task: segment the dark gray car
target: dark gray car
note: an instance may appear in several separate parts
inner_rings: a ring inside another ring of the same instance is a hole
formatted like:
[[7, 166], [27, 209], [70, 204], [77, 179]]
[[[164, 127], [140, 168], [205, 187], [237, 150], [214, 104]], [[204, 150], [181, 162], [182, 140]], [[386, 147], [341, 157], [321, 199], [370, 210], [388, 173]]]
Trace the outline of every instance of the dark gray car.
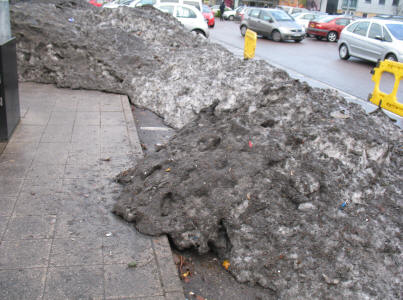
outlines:
[[248, 28], [254, 31], [259, 35], [272, 39], [275, 41], [292, 40], [299, 42], [303, 40], [305, 36], [305, 31], [303, 27], [296, 23], [294, 19], [284, 11], [276, 9], [260, 8], [250, 8], [245, 15], [243, 20], [241, 23], [240, 28], [242, 36], [244, 36]]

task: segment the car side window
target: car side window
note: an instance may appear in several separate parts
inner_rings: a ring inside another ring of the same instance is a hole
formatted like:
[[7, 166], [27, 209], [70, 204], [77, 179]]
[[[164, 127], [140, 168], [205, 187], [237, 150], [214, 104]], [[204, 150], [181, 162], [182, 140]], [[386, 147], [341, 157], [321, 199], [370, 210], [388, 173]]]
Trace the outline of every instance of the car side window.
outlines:
[[308, 14], [306, 15], [301, 19], [312, 20], [315, 18], [315, 15], [312, 14]]
[[387, 31], [385, 27], [383, 28], [384, 36], [384, 40], [388, 42], [392, 42], [392, 39], [390, 35]]
[[338, 25], [340, 25], [345, 26], [349, 24], [350, 23], [349, 19], [348, 19], [340, 18], [342, 19], [338, 19], [334, 22]]
[[378, 36], [378, 37], [382, 37], [382, 29], [381, 25], [377, 24], [378, 23], [373, 23], [370, 28], [368, 35], [368, 37], [374, 39]]
[[136, 4], [136, 8], [138, 6], [153, 5], [156, 4], [156, 0], [140, 0], [142, 1], [138, 1], [140, 2]]
[[262, 21], [267, 21], [267, 22], [271, 20], [272, 20], [272, 19], [271, 15], [267, 12], [266, 11], [262, 11], [260, 14], [260, 19], [264, 20]]
[[369, 26], [369, 22], [360, 22], [356, 27], [354, 31], [353, 31], [354, 33], [362, 36], [366, 36], [368, 29]]
[[159, 6], [159, 8], [160, 10], [173, 16], [174, 8], [174, 6], [172, 5], [161, 5], [163, 6]]
[[185, 7], [179, 6], [177, 8], [176, 16], [180, 18], [197, 18], [196, 14], [191, 10]]
[[252, 9], [249, 14], [250, 17], [258, 18], [260, 11], [259, 9]]
[[354, 32], [355, 29], [359, 23], [353, 23], [352, 25], [348, 26], [346, 30], [350, 32]]

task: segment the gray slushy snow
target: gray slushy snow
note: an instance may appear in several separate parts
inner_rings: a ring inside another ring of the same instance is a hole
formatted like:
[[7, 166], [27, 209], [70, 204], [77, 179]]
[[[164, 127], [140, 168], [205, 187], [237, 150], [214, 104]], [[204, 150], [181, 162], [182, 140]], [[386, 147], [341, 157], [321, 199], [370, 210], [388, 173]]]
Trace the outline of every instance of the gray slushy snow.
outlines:
[[261, 61], [242, 61], [222, 47], [190, 34], [174, 19], [152, 8], [134, 9], [99, 9], [71, 0], [13, 4], [11, 8], [12, 32], [17, 38], [19, 76], [21, 80], [55, 84], [60, 87], [98, 90], [128, 95], [134, 104], [151, 110], [164, 118], [165, 122], [178, 130], [176, 135], [157, 152], [148, 155], [135, 166], [116, 177], [126, 187], [117, 200], [113, 211], [135, 225], [139, 231], [152, 235], [167, 234], [177, 249], [193, 249], [201, 253], [213, 251], [231, 263], [229, 270], [238, 281], [266, 287], [268, 299], [402, 299], [402, 234], [403, 142], [402, 133], [380, 111], [367, 116], [360, 107], [350, 104], [333, 91], [316, 89], [292, 79], [283, 71]]

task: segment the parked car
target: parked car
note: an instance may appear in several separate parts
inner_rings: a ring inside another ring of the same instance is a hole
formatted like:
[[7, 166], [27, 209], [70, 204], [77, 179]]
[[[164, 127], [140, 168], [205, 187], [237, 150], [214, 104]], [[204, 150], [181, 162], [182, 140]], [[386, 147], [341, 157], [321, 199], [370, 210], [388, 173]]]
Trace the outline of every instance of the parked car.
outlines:
[[309, 22], [307, 33], [308, 34], [313, 36], [319, 40], [326, 38], [330, 42], [336, 42], [338, 39], [342, 30], [349, 24], [353, 21], [353, 16], [328, 15], [326, 16], [320, 17]]
[[339, 54], [340, 58], [346, 60], [351, 56], [375, 62], [379, 60], [390, 60], [403, 62], [403, 22], [385, 19], [363, 19], [355, 22], [346, 27], [342, 32], [338, 44]]
[[[211, 7], [211, 9], [213, 12], [215, 17], [219, 17], [220, 9], [220, 5], [215, 5]], [[231, 8], [226, 6], [224, 10], [224, 12], [232, 10]]]
[[226, 10], [228, 11], [224, 11], [223, 16], [224, 19], [227, 20], [233, 21], [235, 17], [236, 11], [234, 10]]
[[196, 7], [201, 13], [203, 9], [203, 7], [202, 0], [173, 0], [169, 1], [163, 0], [135, 0], [128, 5], [130, 7], [139, 7], [147, 5], [150, 5], [155, 6], [160, 4], [169, 3], [174, 3], [190, 5]]
[[292, 17], [282, 10], [274, 9], [252, 7], [248, 10], [244, 17], [243, 21], [241, 22], [240, 29], [242, 36], [244, 36], [248, 28], [265, 37], [273, 39], [274, 41], [293, 40], [298, 43], [303, 40], [305, 36], [305, 31], [302, 26], [296, 23]]
[[214, 14], [211, 10], [209, 6], [205, 5], [203, 5], [203, 8], [202, 13], [207, 22], [208, 26], [211, 27], [211, 28], [215, 26], [215, 19]]
[[237, 21], [242, 21], [245, 13], [246, 13], [247, 9], [249, 9], [249, 7], [245, 6], [241, 6], [239, 7], [234, 11], [236, 12], [234, 18]]
[[313, 11], [308, 11], [310, 12], [302, 12], [296, 13], [291, 15], [297, 23], [303, 27], [304, 27], [305, 31], [307, 31], [310, 20], [311, 21], [321, 16], [328, 15], [325, 13]]
[[202, 35], [207, 38], [209, 35], [209, 31], [207, 23], [204, 17], [201, 12], [195, 7], [191, 5], [174, 3], [161, 3], [153, 6], [158, 9], [173, 16], [180, 22], [184, 25], [185, 28], [194, 33]]
[[292, 14], [302, 12], [308, 12], [309, 10], [305, 8], [295, 7], [283, 5], [277, 5], [276, 8], [279, 9], [280, 9], [291, 15]]
[[102, 1], [104, 0], [90, 0], [89, 3], [90, 4], [91, 4], [97, 7], [102, 7], [104, 2]]
[[403, 16], [391, 15], [376, 15], [372, 18], [381, 19], [389, 19], [399, 21], [403, 21]]
[[127, 6], [133, 2], [135, 1], [133, 0], [117, 0], [110, 2], [103, 5], [104, 8], [116, 8], [120, 6]]

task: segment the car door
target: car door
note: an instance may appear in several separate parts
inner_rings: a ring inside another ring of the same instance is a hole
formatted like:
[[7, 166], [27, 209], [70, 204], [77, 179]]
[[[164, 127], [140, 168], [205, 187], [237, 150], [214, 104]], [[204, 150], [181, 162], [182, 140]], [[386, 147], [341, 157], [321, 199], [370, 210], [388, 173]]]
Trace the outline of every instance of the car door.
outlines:
[[263, 10], [262, 9], [259, 15], [258, 26], [258, 32], [262, 35], [268, 37], [270, 36], [272, 31], [274, 28], [274, 24], [273, 19], [269, 11]]
[[382, 27], [379, 23], [373, 22], [370, 26], [368, 33], [368, 37], [367, 41], [368, 41], [367, 49], [368, 55], [373, 61], [377, 61], [377, 60], [382, 58], [382, 56], [385, 46], [386, 41], [383, 41], [383, 36]]
[[196, 20], [197, 20], [197, 16], [192, 10], [187, 7], [180, 5], [176, 5], [176, 9], [175, 16], [184, 26], [186, 28], [190, 31], [194, 29]]
[[248, 15], [249, 16], [248, 21], [248, 25], [247, 23], [248, 28], [258, 33], [259, 25], [259, 18], [260, 12], [261, 10], [257, 8], [252, 8], [254, 9], [251, 9]]
[[359, 22], [352, 32], [352, 36], [350, 42], [350, 54], [353, 56], [357, 56], [363, 58], [368, 59], [369, 55], [369, 53], [367, 50], [368, 45], [368, 41], [367, 34], [370, 23], [369, 21], [361, 21], [363, 22]]

